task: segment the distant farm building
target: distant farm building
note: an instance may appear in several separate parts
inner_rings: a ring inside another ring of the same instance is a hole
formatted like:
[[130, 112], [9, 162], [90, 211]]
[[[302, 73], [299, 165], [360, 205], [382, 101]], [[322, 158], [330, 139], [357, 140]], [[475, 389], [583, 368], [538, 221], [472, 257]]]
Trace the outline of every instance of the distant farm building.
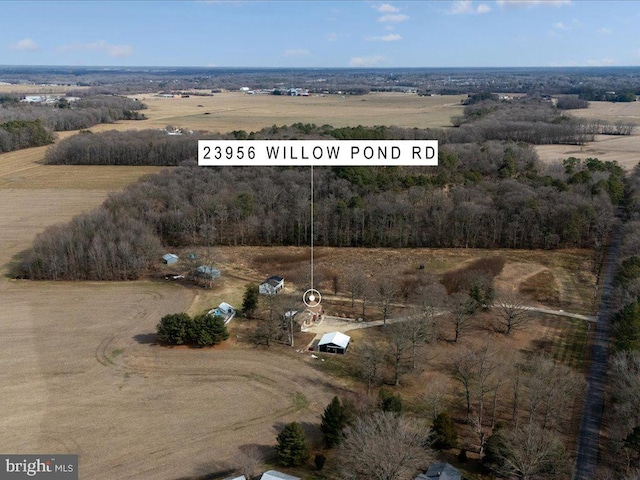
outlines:
[[259, 293], [263, 295], [274, 295], [284, 288], [284, 278], [279, 276], [272, 276], [259, 285]]
[[195, 275], [199, 277], [212, 280], [219, 278], [221, 274], [220, 270], [208, 266], [202, 265], [196, 268]]
[[350, 341], [350, 337], [340, 332], [333, 332], [324, 334], [318, 344], [318, 351], [323, 352], [330, 353], [345, 354], [349, 345]]
[[163, 255], [162, 259], [165, 264], [169, 265], [177, 263], [177, 262], [179, 258], [177, 255], [169, 253]]
[[263, 473], [259, 480], [301, 480], [301, 478], [290, 475], [280, 472], [274, 470], [270, 470]]

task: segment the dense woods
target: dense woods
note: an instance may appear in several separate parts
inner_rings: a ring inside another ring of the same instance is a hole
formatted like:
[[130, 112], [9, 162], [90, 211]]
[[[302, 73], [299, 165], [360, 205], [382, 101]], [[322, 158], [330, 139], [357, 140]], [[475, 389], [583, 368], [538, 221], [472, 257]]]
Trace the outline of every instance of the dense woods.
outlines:
[[[470, 144], [446, 144], [441, 147], [439, 167], [339, 167], [315, 169], [315, 244], [330, 246], [393, 247], [549, 248], [566, 247], [589, 247], [601, 245], [609, 229], [614, 206], [620, 199], [622, 169], [612, 162], [568, 160], [564, 166], [545, 168], [538, 164], [534, 149], [524, 144], [508, 142], [485, 142]], [[117, 194], [112, 195], [98, 211], [79, 217], [67, 226], [50, 228], [41, 234], [25, 257], [21, 274], [30, 278], [83, 279], [112, 279], [135, 278], [157, 259], [159, 245], [174, 246], [197, 245], [307, 245], [310, 241], [309, 168], [252, 168], [199, 167], [186, 165], [148, 177]]]
[[136, 120], [146, 118], [138, 111], [146, 107], [142, 103], [125, 97], [109, 96], [99, 96], [83, 98], [75, 102], [68, 102], [64, 97], [54, 104], [27, 104], [14, 101], [17, 97], [6, 94], [0, 102], [0, 153], [28, 147], [45, 145], [54, 141], [50, 132], [84, 129], [100, 123], [111, 123], [124, 119], [131, 119]]
[[12, 120], [4, 123], [0, 123], [0, 152], [6, 152], [29, 147], [46, 145], [53, 142], [53, 136], [44, 126], [41, 120], [37, 119], [32, 121], [26, 120]]
[[607, 454], [605, 465], [610, 471], [611, 478], [635, 478], [636, 467], [640, 458], [640, 264], [640, 167], [636, 167], [625, 179], [625, 193], [622, 203], [622, 239], [619, 249], [614, 292], [610, 295], [609, 304], [612, 316], [612, 330], [611, 355], [609, 369], [610, 388], [605, 407], [605, 421], [607, 426], [606, 443]]
[[45, 160], [47, 164], [86, 165], [158, 165], [165, 166], [178, 165], [187, 160], [197, 160], [197, 139], [213, 139], [212, 135], [193, 134], [189, 135], [169, 135], [166, 131], [156, 130], [128, 131], [124, 132], [110, 131], [92, 134], [90, 131], [84, 130], [78, 134], [61, 141], [47, 150]]

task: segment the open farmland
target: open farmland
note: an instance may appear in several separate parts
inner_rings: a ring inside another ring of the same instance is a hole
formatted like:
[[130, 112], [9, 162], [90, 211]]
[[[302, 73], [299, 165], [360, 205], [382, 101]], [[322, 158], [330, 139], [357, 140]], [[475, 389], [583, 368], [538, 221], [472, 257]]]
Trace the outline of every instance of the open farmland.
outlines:
[[552, 163], [560, 161], [571, 156], [582, 159], [594, 157], [604, 161], [616, 161], [626, 169], [633, 169], [640, 161], [640, 102], [623, 103], [601, 102], [590, 102], [589, 108], [585, 109], [571, 110], [569, 114], [577, 117], [589, 119], [598, 119], [614, 123], [619, 121], [636, 125], [634, 132], [629, 136], [598, 135], [595, 140], [582, 146], [576, 145], [540, 145], [535, 147], [536, 151], [543, 162]]
[[266, 95], [251, 95], [235, 92], [227, 92], [208, 96], [191, 96], [187, 98], [166, 98], [147, 95], [134, 95], [149, 107], [142, 112], [150, 119], [136, 124], [152, 128], [163, 128], [169, 124], [177, 127], [225, 133], [234, 130], [256, 131], [274, 125], [287, 125], [299, 122], [331, 125], [335, 127], [354, 126], [360, 124], [365, 126], [392, 125], [411, 128], [442, 127], [451, 126], [451, 117], [462, 113], [460, 102], [466, 95], [419, 97], [414, 94], [392, 93], [372, 93], [361, 96], [345, 96], [335, 95], [298, 97]]
[[[147, 281], [119, 283], [69, 283], [15, 281], [3, 277], [0, 281], [2, 348], [1, 360], [4, 414], [0, 422], [3, 433], [0, 443], [1, 451], [79, 453], [82, 478], [174, 478], [228, 468], [240, 445], [273, 443], [279, 422], [294, 420], [314, 421], [331, 397], [324, 376], [301, 363], [291, 376], [291, 364], [300, 362], [296, 357], [285, 362], [281, 356], [258, 350], [233, 348], [233, 340], [217, 350], [165, 349], [149, 344], [160, 316], [188, 309], [194, 299], [194, 291], [179, 286]], [[61, 222], [102, 202], [107, 192], [100, 190], [0, 189], [0, 237], [2, 270], [46, 225]]]

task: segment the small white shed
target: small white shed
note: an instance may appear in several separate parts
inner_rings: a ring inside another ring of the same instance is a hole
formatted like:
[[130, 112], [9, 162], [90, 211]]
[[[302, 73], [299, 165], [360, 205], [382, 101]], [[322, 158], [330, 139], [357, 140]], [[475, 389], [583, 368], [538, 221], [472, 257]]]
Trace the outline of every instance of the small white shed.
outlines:
[[164, 263], [169, 265], [177, 263], [177, 262], [179, 258], [176, 254], [168, 253], [162, 256], [162, 258]]

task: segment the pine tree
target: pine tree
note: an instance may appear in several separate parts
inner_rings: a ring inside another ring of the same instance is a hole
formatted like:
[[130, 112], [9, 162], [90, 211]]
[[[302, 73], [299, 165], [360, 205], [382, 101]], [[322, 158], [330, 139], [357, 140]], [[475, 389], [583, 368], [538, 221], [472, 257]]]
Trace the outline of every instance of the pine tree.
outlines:
[[259, 293], [259, 289], [257, 285], [253, 284], [247, 284], [243, 298], [242, 310], [245, 316], [251, 318], [253, 314], [258, 308]]
[[336, 395], [325, 409], [323, 414], [320, 428], [324, 436], [325, 444], [328, 449], [339, 445], [343, 438], [345, 428], [353, 422], [353, 406], [348, 402], [342, 402]]
[[436, 418], [432, 427], [433, 437], [433, 447], [437, 449], [442, 449], [444, 450], [457, 447], [457, 433], [453, 419], [446, 413], [441, 413]]
[[304, 431], [301, 425], [297, 422], [293, 422], [286, 425], [283, 431], [277, 437], [277, 443], [276, 450], [278, 454], [281, 465], [286, 466], [300, 466], [308, 459], [309, 455]]

